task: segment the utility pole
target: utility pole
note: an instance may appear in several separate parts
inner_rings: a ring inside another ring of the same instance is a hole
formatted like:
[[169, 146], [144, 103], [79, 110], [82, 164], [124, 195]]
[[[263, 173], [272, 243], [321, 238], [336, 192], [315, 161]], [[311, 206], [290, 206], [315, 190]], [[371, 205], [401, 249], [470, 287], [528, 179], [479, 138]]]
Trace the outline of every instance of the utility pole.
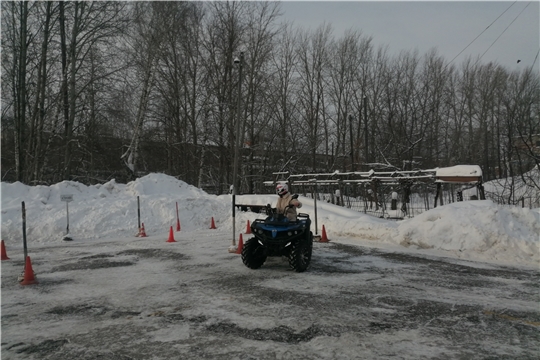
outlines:
[[233, 186], [232, 201], [233, 235], [232, 243], [233, 247], [236, 246], [236, 241], [235, 239], [236, 235], [235, 206], [236, 196], [238, 193], [239, 184], [238, 177], [239, 160], [240, 152], [240, 138], [241, 111], [242, 99], [241, 95], [242, 75], [242, 70], [243, 64], [244, 54], [242, 51], [240, 54], [240, 58], [235, 58], [233, 63], [238, 64], [239, 69], [238, 88], [237, 110], [235, 134], [235, 144], [233, 178], [232, 184]]

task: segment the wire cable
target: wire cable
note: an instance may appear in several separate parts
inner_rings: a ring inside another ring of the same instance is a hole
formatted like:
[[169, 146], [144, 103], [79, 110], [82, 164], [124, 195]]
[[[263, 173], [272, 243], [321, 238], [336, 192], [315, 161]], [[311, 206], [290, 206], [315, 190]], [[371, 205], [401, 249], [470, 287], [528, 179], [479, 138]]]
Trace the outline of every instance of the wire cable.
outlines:
[[461, 51], [445, 66], [451, 65], [450, 64], [458, 57], [473, 43], [486, 31], [502, 16], [518, 1], [516, 0], [502, 13], [492, 22], [477, 36]]
[[512, 21], [503, 31], [493, 42], [476, 61], [475, 64], [476, 65], [487, 52], [498, 40], [506, 31], [517, 19], [531, 3], [530, 1], [523, 9]]

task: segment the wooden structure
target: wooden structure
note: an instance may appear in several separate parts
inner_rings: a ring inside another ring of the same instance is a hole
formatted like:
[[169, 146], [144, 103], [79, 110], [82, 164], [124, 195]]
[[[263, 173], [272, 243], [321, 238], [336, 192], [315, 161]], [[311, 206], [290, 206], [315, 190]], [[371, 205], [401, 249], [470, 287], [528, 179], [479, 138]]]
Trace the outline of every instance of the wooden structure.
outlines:
[[[400, 171], [390, 171], [342, 172], [306, 174], [275, 173], [275, 180], [263, 182], [265, 186], [273, 188], [278, 182], [288, 182], [291, 192], [302, 193], [306, 196], [318, 196], [322, 200], [381, 217], [400, 219], [406, 216], [411, 217], [414, 212], [420, 213], [445, 202], [463, 201], [463, 189], [477, 187], [478, 199], [485, 199], [482, 182], [482, 169], [476, 165], [458, 165], [450, 167], [422, 170]], [[392, 192], [400, 192], [401, 208], [390, 215], [386, 205]]]

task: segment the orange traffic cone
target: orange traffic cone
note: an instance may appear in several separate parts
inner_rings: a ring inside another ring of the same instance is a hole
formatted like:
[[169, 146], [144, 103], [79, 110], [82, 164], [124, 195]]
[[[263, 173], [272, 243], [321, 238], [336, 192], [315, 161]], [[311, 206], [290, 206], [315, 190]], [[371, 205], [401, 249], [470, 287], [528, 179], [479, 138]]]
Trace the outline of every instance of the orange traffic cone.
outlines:
[[172, 225], [170, 228], [169, 237], [167, 241], [168, 242], [176, 242], [174, 238], [173, 229]]
[[239, 243], [237, 249], [236, 254], [242, 254], [243, 244], [243, 238], [242, 234], [240, 234], [239, 239]]
[[214, 219], [212, 216], [210, 229], [216, 229], [215, 222], [214, 223]]
[[8, 260], [10, 259], [7, 255], [4, 240], [1, 240], [1, 246], [0, 244], [1, 252], [0, 257], [2, 261], [4, 260]]
[[246, 232], [244, 233], [248, 234], [251, 234], [250, 222], [248, 219], [247, 224]]
[[35, 278], [31, 263], [31, 260], [29, 256], [27, 256], [26, 259], [24, 274], [24, 278], [22, 282], [19, 284], [24, 285], [28, 285], [35, 284], [39, 283], [35, 280]]
[[137, 237], [147, 237], [145, 230], [144, 223], [142, 223], [142, 226], [139, 230], [139, 235], [138, 233]]
[[322, 231], [322, 237], [320, 241], [321, 242], [329, 242], [329, 239], [327, 238], [326, 229], [325, 231], [325, 227], [323, 224]]
[[176, 231], [180, 231], [181, 229], [180, 220], [178, 219], [177, 218]]

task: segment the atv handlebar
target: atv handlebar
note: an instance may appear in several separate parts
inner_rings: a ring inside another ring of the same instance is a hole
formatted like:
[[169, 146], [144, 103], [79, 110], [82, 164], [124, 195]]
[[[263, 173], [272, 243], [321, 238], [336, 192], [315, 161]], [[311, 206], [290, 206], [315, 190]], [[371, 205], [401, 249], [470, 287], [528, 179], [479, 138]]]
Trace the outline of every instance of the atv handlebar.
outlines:
[[267, 216], [271, 216], [275, 214], [276, 212], [276, 208], [272, 208], [270, 204], [267, 204], [266, 207], [266, 214]]

